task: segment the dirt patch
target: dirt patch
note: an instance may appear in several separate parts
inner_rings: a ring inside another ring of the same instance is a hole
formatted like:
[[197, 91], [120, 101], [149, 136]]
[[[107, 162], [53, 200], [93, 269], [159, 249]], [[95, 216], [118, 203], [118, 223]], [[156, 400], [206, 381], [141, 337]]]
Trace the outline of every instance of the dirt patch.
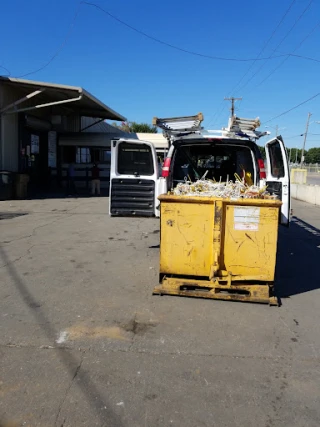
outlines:
[[83, 325], [76, 325], [66, 329], [66, 340], [72, 340], [70, 341], [77, 340], [86, 338], [88, 339], [107, 338], [115, 340], [130, 341], [130, 336], [126, 332], [126, 331], [118, 326], [114, 326], [108, 327], [104, 326], [90, 327]]
[[127, 332], [133, 333], [135, 335], [139, 335], [139, 336], [143, 335], [156, 326], [156, 323], [150, 322], [143, 322], [139, 321], [135, 318], [129, 322], [125, 324], [121, 324], [120, 327]]

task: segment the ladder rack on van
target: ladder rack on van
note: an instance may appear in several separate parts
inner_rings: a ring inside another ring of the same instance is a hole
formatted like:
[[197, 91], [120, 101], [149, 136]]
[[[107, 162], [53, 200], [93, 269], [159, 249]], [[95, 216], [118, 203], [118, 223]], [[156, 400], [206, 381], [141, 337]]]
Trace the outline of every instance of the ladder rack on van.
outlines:
[[167, 118], [162, 118], [154, 117], [152, 124], [164, 130], [164, 135], [170, 142], [173, 136], [181, 136], [181, 134], [187, 134], [196, 132], [202, 130], [201, 124], [203, 120], [203, 113], [198, 113], [197, 115], [191, 116], [186, 116]]
[[224, 138], [249, 139], [254, 141], [266, 135], [271, 134], [268, 131], [262, 132], [255, 130], [261, 125], [259, 118], [252, 119], [240, 118], [236, 116], [231, 117], [227, 128], [223, 128], [220, 130], [204, 130], [201, 124], [204, 119], [202, 112], [192, 116], [185, 116], [169, 118], [160, 118], [154, 117], [152, 123], [163, 130], [164, 135], [168, 140], [170, 145], [173, 140], [193, 134], [199, 134], [200, 136], [207, 137]]

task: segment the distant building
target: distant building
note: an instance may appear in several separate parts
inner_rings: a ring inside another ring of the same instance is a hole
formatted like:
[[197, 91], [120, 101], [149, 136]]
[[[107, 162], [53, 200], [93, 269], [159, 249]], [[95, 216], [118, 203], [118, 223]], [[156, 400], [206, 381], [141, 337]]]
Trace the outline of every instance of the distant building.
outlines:
[[[0, 77], [0, 171], [28, 174], [30, 178], [30, 190], [46, 189], [54, 182], [64, 185], [66, 172], [65, 167], [66, 163], [75, 162], [76, 178], [81, 185], [88, 185], [88, 170], [92, 161], [98, 161], [104, 165], [106, 170], [110, 167], [110, 140], [121, 135], [127, 135], [118, 129], [104, 122], [107, 119], [115, 121], [126, 121], [125, 117], [113, 110], [81, 87], [63, 85], [11, 78]], [[106, 171], [105, 180], [109, 179]]]

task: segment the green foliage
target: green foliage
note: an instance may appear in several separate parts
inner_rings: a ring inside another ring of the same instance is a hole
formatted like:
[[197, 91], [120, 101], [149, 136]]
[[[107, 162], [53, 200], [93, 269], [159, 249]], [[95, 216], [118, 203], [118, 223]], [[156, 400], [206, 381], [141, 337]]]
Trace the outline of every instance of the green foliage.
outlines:
[[305, 154], [305, 163], [309, 163], [313, 164], [316, 163], [320, 163], [320, 147], [316, 147], [309, 149]]
[[258, 146], [259, 149], [261, 153], [262, 158], [265, 159], [266, 157], [265, 151], [265, 147], [263, 146]]
[[136, 133], [157, 133], [157, 128], [153, 126], [146, 123], [141, 123], [131, 122], [130, 125], [131, 132]]
[[114, 122], [113, 124], [112, 122], [112, 126], [116, 127], [121, 130], [125, 132], [134, 133], [157, 133], [157, 128], [153, 126], [146, 123], [128, 122], [123, 122], [120, 124], [118, 124]]
[[292, 149], [287, 149], [288, 153], [288, 155], [290, 163], [298, 163], [298, 165], [301, 161], [301, 157], [302, 151], [301, 149], [294, 148], [290, 148]]

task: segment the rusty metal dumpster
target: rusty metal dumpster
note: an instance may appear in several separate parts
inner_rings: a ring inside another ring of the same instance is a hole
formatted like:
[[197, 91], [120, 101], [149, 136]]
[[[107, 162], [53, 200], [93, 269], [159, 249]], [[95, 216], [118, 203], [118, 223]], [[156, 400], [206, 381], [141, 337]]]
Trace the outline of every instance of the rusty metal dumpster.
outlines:
[[164, 195], [159, 197], [161, 204], [160, 283], [154, 290], [154, 294], [163, 294], [266, 303], [277, 305], [273, 292], [276, 258], [279, 216], [281, 204], [280, 200], [252, 199], [241, 199], [235, 200], [210, 197]]

